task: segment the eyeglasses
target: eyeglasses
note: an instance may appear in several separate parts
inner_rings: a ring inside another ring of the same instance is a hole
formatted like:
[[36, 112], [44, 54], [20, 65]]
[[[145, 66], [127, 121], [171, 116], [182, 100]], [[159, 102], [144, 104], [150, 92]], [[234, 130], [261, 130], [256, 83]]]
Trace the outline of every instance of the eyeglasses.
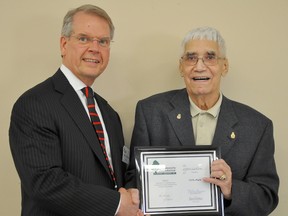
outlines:
[[196, 55], [190, 53], [186, 53], [185, 55], [181, 57], [185, 64], [189, 66], [193, 66], [197, 64], [199, 59], [201, 59], [203, 63], [207, 66], [213, 66], [218, 64], [218, 60], [221, 59], [226, 59], [224, 58], [215, 56], [214, 54], [212, 55], [208, 55], [210, 54], [205, 55], [201, 58], [200, 58]]
[[82, 45], [91, 45], [96, 40], [99, 45], [99, 46], [107, 48], [109, 48], [112, 41], [111, 40], [109, 37], [99, 38], [101, 39], [85, 36], [69, 36], [74, 38], [77, 39], [78, 43]]

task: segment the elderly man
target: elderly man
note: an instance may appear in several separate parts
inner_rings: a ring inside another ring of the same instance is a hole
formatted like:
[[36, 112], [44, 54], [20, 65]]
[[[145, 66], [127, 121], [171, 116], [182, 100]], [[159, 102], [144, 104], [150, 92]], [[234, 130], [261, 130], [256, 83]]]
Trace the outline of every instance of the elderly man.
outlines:
[[204, 182], [219, 186], [224, 197], [225, 215], [258, 216], [268, 215], [275, 209], [278, 203], [278, 194], [279, 180], [276, 170], [274, 155], [274, 145], [272, 121], [257, 111], [246, 105], [228, 99], [220, 91], [221, 78], [227, 74], [229, 65], [225, 50], [225, 43], [221, 35], [215, 28], [197, 28], [189, 32], [183, 40], [183, 52], [179, 64], [180, 73], [184, 80], [186, 89], [174, 90], [152, 96], [138, 102], [136, 110], [135, 123], [131, 143], [131, 154], [129, 170], [127, 174], [127, 187], [136, 187], [135, 164], [135, 158], [133, 149], [137, 146], [179, 146], [196, 148], [200, 146], [221, 148], [222, 158], [211, 163], [211, 175], [203, 178]]

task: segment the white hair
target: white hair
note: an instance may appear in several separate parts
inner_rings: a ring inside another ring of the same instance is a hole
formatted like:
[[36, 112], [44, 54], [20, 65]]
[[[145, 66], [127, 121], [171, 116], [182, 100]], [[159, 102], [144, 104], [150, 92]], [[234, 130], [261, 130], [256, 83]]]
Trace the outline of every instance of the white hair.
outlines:
[[219, 46], [220, 52], [223, 57], [226, 57], [226, 49], [225, 42], [219, 31], [214, 28], [210, 27], [198, 27], [200, 28], [196, 28], [187, 33], [182, 42], [182, 54], [184, 54], [186, 44], [191, 40], [209, 40], [217, 42]]

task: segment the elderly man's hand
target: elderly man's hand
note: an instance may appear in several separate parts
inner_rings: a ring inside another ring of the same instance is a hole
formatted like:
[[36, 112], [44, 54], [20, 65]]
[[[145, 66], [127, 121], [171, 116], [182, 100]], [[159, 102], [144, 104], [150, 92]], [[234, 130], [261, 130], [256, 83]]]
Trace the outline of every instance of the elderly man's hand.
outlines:
[[230, 200], [231, 200], [232, 196], [232, 174], [230, 166], [222, 159], [220, 159], [212, 162], [211, 171], [211, 175], [212, 176], [203, 178], [203, 182], [204, 181], [208, 183], [212, 183], [220, 187], [225, 199]]

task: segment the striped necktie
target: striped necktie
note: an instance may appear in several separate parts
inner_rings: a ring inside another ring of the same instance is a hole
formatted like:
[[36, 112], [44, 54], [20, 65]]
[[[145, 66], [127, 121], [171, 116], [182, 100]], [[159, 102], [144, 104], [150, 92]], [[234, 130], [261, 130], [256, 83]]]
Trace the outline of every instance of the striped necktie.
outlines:
[[94, 98], [94, 94], [93, 90], [89, 87], [84, 87], [84, 88], [80, 90], [83, 92], [87, 99], [87, 106], [88, 108], [91, 121], [92, 124], [95, 130], [97, 136], [103, 153], [108, 167], [113, 181], [114, 183], [115, 189], [117, 189], [117, 185], [116, 180], [111, 164], [110, 164], [106, 150], [105, 144], [104, 133], [100, 119], [96, 111], [95, 106]]

